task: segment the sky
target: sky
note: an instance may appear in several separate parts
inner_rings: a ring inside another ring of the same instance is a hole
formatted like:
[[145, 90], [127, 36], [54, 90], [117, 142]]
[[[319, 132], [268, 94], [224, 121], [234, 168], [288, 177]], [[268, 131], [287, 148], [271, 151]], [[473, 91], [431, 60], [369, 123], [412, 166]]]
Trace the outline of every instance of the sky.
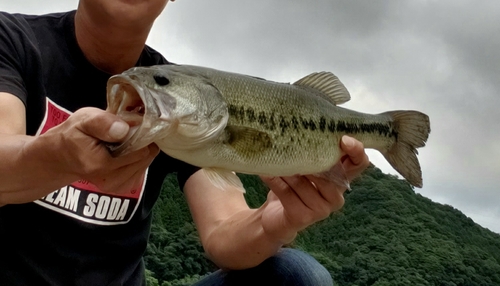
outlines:
[[[390, 0], [354, 1], [318, 0], [310, 1], [288, 0], [262, 0], [246, 1], [224, 0], [213, 1], [199, 0], [179, 0], [169, 4], [157, 20], [147, 42], [171, 61], [180, 64], [192, 64], [251, 75], [282, 82], [293, 82], [312, 72], [330, 71], [337, 75], [351, 93], [351, 100], [342, 107], [366, 113], [379, 113], [390, 110], [418, 110], [430, 116], [432, 130], [426, 147], [419, 149], [419, 158], [422, 168], [424, 184], [417, 192], [434, 201], [455, 207], [479, 224], [500, 234], [500, 72], [500, 1], [448, 0], [420, 0], [408, 1]], [[76, 9], [76, 0], [34, 0], [0, 0], [0, 11], [38, 14]], [[386, 173], [397, 174], [379, 152], [368, 150], [368, 154], [372, 162]]]

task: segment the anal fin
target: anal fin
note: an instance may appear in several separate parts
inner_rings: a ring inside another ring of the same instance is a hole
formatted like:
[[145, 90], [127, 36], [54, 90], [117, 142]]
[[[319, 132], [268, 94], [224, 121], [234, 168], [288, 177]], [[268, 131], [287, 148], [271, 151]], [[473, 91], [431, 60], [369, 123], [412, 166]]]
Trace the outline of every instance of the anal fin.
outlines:
[[336, 163], [332, 168], [325, 172], [315, 175], [326, 180], [334, 183], [339, 186], [347, 188], [347, 192], [350, 192], [351, 189], [349, 180], [346, 173], [345, 169], [342, 163]]

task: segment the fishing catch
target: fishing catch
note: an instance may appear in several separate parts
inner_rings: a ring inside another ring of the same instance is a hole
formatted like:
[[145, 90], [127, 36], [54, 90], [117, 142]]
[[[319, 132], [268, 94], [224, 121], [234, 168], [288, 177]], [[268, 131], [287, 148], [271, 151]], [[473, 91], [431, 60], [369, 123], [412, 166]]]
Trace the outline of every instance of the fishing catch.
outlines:
[[422, 188], [422, 176], [416, 149], [424, 146], [430, 132], [429, 116], [417, 111], [390, 111], [375, 115], [362, 113], [337, 106], [350, 100], [349, 92], [336, 76], [329, 72], [313, 73], [292, 84], [274, 82], [254, 77], [195, 66], [161, 65], [149, 67], [136, 67], [110, 78], [107, 87], [108, 111], [118, 115], [132, 127], [125, 141], [118, 145], [110, 147], [111, 154], [117, 156], [139, 149], [153, 142], [164, 152], [170, 156], [202, 168], [209, 179], [214, 185], [221, 188], [230, 184], [243, 190], [240, 181], [234, 172], [273, 176], [289, 176], [297, 174], [315, 174], [328, 177], [326, 172], [339, 161], [342, 155], [339, 143], [343, 135], [348, 135], [362, 142], [365, 148], [372, 148], [380, 151], [391, 165], [413, 186]]

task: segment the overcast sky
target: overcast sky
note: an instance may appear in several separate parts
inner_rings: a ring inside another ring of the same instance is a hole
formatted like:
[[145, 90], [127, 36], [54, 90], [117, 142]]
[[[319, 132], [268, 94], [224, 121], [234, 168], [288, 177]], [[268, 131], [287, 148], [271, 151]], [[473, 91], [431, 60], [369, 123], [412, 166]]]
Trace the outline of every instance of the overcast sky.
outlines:
[[[361, 112], [374, 113], [400, 109], [413, 109], [430, 115], [432, 131], [426, 147], [419, 149], [424, 181], [424, 187], [416, 191], [436, 202], [452, 205], [483, 226], [500, 234], [500, 1], [425, 0], [399, 1], [269, 0], [240, 1], [234, 0], [179, 0], [169, 4], [156, 23], [148, 43], [171, 61], [182, 64], [194, 64], [253, 75], [277, 81], [292, 82], [312, 72], [331, 71], [339, 77], [349, 90], [352, 98], [344, 106]], [[72, 0], [19, 0], [0, 0], [0, 10], [35, 14], [75, 9], [78, 1]], [[396, 174], [381, 155], [369, 151], [370, 160], [385, 172]]]

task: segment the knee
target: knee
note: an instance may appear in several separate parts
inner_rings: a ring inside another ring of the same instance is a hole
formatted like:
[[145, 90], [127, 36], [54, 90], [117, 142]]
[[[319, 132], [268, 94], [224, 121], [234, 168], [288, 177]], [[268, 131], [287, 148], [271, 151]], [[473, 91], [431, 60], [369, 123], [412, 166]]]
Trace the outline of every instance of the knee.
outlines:
[[331, 276], [324, 266], [323, 266], [307, 253], [293, 249], [285, 248], [280, 250], [277, 254], [269, 258], [256, 267], [244, 270], [220, 271], [220, 270], [206, 278], [197, 285], [236, 285], [240, 286], [253, 285], [271, 285], [294, 286], [298, 285], [305, 286], [333, 286], [333, 281]]
[[281, 277], [277, 278], [283, 282], [278, 285], [308, 285], [321, 286], [326, 285], [330, 286], [334, 284], [331, 276], [327, 269], [307, 253], [298, 250], [287, 248], [281, 250], [274, 256], [265, 261], [264, 263], [269, 263], [272, 268], [276, 271], [275, 274]]

